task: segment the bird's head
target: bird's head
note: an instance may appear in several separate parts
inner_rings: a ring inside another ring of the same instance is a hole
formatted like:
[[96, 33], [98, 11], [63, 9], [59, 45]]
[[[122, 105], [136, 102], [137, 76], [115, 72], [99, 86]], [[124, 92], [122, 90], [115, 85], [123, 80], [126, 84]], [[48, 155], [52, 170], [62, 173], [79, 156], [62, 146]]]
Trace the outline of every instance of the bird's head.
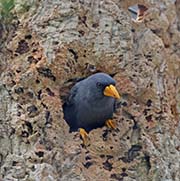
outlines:
[[96, 97], [101, 97], [103, 96], [112, 97], [119, 100], [120, 96], [115, 86], [116, 83], [114, 79], [108, 75], [104, 73], [97, 73], [91, 76], [87, 79], [89, 84], [88, 86], [91, 86], [91, 90], [93, 93], [95, 97], [96, 94]]

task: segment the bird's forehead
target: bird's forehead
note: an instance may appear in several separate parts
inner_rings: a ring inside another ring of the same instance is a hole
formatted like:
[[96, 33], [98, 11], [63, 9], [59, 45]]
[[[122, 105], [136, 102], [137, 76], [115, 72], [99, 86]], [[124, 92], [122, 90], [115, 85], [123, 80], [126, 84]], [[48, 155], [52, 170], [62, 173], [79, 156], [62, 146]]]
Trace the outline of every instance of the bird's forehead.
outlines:
[[114, 79], [108, 75], [103, 73], [99, 73], [94, 75], [91, 77], [91, 80], [95, 82], [99, 82], [103, 84], [115, 84], [116, 83]]

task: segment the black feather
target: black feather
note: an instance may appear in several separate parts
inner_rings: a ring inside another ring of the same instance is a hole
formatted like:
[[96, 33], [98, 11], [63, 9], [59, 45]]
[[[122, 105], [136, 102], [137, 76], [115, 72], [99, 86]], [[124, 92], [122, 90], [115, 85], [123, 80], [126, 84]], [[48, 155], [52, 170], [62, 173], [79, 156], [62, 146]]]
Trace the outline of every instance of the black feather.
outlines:
[[[112, 118], [115, 107], [115, 99], [112, 97], [104, 96], [103, 91], [105, 86], [112, 84], [115, 85], [115, 80], [111, 77], [108, 75], [104, 73], [97, 73], [81, 81], [80, 81], [73, 86], [68, 97], [67, 101], [63, 104], [64, 118], [70, 127], [70, 131], [76, 131], [80, 128], [84, 128], [87, 132], [95, 128], [102, 127], [105, 123], [106, 120]], [[101, 85], [102, 86], [97, 86], [97, 85]]]

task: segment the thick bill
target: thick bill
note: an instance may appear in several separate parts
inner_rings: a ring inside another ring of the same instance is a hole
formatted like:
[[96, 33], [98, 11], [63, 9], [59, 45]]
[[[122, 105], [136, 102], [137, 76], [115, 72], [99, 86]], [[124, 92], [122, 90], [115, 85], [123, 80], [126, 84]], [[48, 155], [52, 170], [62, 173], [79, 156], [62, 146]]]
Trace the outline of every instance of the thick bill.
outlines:
[[120, 96], [115, 86], [113, 85], [108, 85], [110, 86], [106, 86], [104, 90], [104, 95], [107, 96], [113, 97], [117, 99], [120, 99]]

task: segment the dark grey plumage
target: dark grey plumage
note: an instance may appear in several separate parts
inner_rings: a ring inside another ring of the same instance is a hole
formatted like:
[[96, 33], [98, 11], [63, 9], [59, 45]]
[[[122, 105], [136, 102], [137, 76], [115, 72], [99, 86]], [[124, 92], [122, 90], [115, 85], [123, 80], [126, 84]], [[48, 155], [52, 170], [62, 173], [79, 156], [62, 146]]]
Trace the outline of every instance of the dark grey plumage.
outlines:
[[70, 131], [77, 131], [79, 127], [80, 128], [84, 128], [87, 132], [93, 129], [98, 127], [102, 127], [108, 119], [112, 118], [114, 110], [115, 100], [115, 98], [103, 95], [103, 91], [107, 85], [115, 85], [115, 80], [111, 77], [108, 75], [104, 73], [97, 73], [93, 75], [92, 75], [85, 79], [75, 84], [72, 88], [70, 92], [69, 96], [67, 100], [63, 106], [64, 116], [64, 118], [70, 127]]

